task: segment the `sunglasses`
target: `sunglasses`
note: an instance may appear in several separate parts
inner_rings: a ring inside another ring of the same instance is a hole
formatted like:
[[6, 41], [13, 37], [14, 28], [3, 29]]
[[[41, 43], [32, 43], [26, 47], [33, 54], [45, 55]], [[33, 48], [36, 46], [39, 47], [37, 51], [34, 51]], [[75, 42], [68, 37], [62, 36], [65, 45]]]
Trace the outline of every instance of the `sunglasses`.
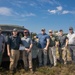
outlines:
[[48, 32], [51, 33], [53, 32]]
[[74, 29], [70, 29], [68, 30], [72, 30]]
[[29, 32], [25, 32], [23, 33], [27, 33]]

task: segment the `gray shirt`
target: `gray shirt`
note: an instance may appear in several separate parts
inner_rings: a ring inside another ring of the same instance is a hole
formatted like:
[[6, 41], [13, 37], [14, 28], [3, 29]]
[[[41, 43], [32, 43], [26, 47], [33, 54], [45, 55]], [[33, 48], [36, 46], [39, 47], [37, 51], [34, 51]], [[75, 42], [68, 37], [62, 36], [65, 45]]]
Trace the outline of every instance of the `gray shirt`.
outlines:
[[32, 45], [32, 39], [29, 37], [25, 38], [24, 36], [23, 38], [21, 38], [23, 46], [25, 46], [25, 48], [29, 48], [30, 46], [31, 43]]
[[2, 50], [2, 46], [4, 42], [5, 44], [5, 39], [3, 35], [1, 33], [0, 38], [0, 53]]
[[67, 37], [63, 35], [62, 36], [58, 36], [59, 46], [60, 47], [64, 47], [65, 46]]

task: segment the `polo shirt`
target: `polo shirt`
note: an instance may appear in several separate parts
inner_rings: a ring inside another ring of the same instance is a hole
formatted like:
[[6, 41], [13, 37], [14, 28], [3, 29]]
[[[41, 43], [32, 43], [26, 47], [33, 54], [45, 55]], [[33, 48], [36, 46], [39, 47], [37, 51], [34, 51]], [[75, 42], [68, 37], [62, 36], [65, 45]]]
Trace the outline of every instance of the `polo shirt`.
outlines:
[[57, 41], [56, 37], [55, 36], [51, 36], [53, 37], [50, 37], [50, 43], [49, 47], [51, 47], [55, 46], [55, 41]]
[[67, 36], [69, 40], [69, 44], [71, 44], [75, 45], [75, 33], [71, 34], [70, 32]]
[[2, 50], [2, 44], [5, 43], [5, 39], [3, 35], [1, 33], [0, 35], [0, 53]]
[[25, 37], [21, 38], [21, 40], [24, 47], [25, 45], [25, 48], [29, 48], [31, 43], [32, 44], [33, 44], [32, 39], [28, 36], [26, 39]]
[[37, 43], [39, 43], [38, 47], [41, 48], [45, 48], [47, 43], [47, 39], [49, 39], [49, 35], [45, 34], [47, 33], [43, 34], [39, 33], [41, 34], [39, 34], [36, 36], [39, 40], [39, 42]]
[[58, 39], [59, 43], [59, 47], [64, 47], [65, 46], [67, 37], [63, 35], [61, 37], [59, 34]]
[[10, 49], [19, 50], [19, 47], [21, 43], [22, 45], [21, 38], [19, 36], [13, 37], [15, 36], [10, 36], [8, 39], [7, 45], [8, 43], [10, 47]]

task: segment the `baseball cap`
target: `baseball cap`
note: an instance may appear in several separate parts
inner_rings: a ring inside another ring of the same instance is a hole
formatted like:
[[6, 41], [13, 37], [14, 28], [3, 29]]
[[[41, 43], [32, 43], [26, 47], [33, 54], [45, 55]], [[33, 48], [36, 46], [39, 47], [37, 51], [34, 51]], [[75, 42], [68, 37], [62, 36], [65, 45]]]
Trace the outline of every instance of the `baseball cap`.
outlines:
[[51, 30], [49, 30], [49, 32], [54, 32]]
[[13, 32], [19, 31], [15, 28], [14, 27]]
[[44, 27], [43, 29], [42, 27], [41, 31], [45, 31]]
[[64, 30], [60, 29], [59, 32], [62, 32]]
[[73, 30], [73, 27], [70, 27], [69, 30]]

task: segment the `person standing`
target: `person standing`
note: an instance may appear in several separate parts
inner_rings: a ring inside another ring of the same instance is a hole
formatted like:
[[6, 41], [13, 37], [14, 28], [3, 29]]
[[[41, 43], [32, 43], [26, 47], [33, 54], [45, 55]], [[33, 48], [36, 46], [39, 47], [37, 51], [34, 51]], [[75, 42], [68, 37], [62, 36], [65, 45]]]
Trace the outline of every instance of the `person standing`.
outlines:
[[58, 38], [59, 42], [59, 49], [60, 61], [62, 63], [67, 64], [67, 49], [66, 49], [68, 44], [67, 41], [68, 40], [67, 36], [63, 35], [63, 30], [61, 30], [60, 29]]
[[[49, 36], [46, 33], [44, 28], [43, 29], [41, 29], [41, 33], [40, 34], [36, 35], [36, 38], [38, 38], [39, 43], [38, 41], [39, 45], [38, 46], [39, 47], [39, 51], [38, 51], [38, 60], [39, 60], [39, 66], [42, 66], [44, 64], [45, 67], [47, 65], [47, 51], [48, 51], [48, 47], [49, 47]], [[42, 54], [43, 54], [43, 58], [42, 58]], [[45, 61], [43, 62], [43, 61]], [[42, 64], [42, 63], [44, 63]]]
[[23, 50], [23, 58], [24, 66], [25, 70], [28, 70], [28, 67], [32, 73], [33, 72], [32, 63], [32, 49], [33, 43], [31, 37], [29, 35], [29, 31], [28, 30], [24, 30], [24, 36], [25, 37], [21, 38], [22, 42], [22, 44], [25, 48], [25, 50]]
[[70, 27], [69, 30], [69, 32], [67, 36], [68, 38], [68, 42], [70, 43], [68, 43], [71, 56], [72, 61], [75, 63], [75, 34], [73, 30], [73, 27]]
[[7, 46], [7, 53], [10, 58], [10, 68], [9, 68], [11, 73], [14, 73], [16, 71], [17, 65], [19, 58], [20, 53], [19, 52], [19, 47], [22, 42], [21, 43], [21, 39], [18, 35], [17, 37], [18, 30], [15, 28], [14, 27], [12, 34], [8, 39]]
[[5, 39], [3, 34], [1, 34], [2, 30], [0, 27], [0, 65], [1, 67], [2, 58], [3, 52], [4, 54], [5, 46]]
[[53, 35], [53, 31], [51, 30], [49, 30], [50, 41], [49, 48], [49, 58], [51, 65], [52, 66], [56, 66], [57, 65], [56, 52], [56, 46], [55, 48], [57, 40], [55, 36]]

